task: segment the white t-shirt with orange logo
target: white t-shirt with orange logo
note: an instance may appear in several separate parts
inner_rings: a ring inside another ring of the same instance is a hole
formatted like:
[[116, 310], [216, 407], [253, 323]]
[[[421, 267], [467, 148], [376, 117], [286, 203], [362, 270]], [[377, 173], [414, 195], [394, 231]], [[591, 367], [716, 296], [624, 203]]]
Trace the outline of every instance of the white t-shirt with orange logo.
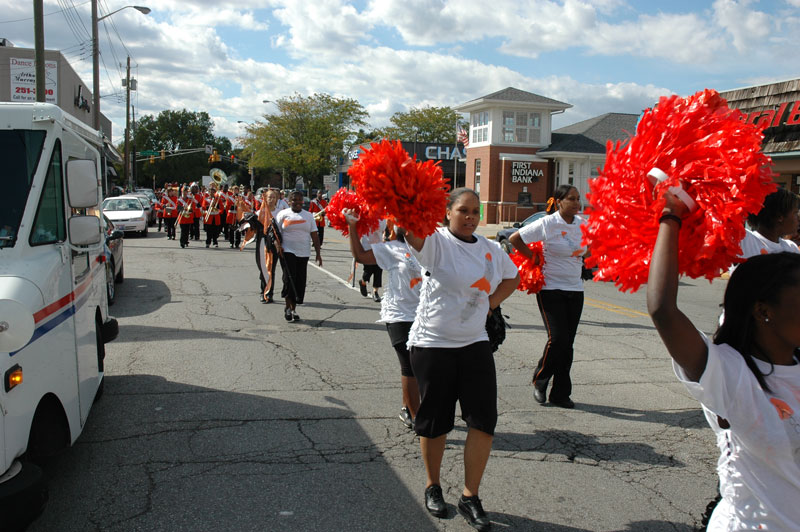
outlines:
[[317, 226], [311, 214], [307, 211], [294, 212], [290, 207], [279, 212], [275, 218], [278, 225], [281, 231], [282, 243], [282, 247], [285, 252], [291, 253], [298, 257], [310, 257], [311, 237], [311, 232], [317, 232]]
[[582, 240], [581, 226], [587, 221], [578, 215], [574, 217], [573, 221], [570, 225], [561, 217], [560, 213], [556, 211], [520, 229], [519, 233], [522, 240], [526, 245], [532, 242], [542, 241], [545, 261], [543, 272], [545, 282], [543, 290], [583, 291], [583, 281], [581, 277], [582, 267], [582, 257], [587, 249], [581, 244]]
[[673, 369], [691, 395], [701, 403], [707, 418], [724, 417], [731, 426], [726, 430], [713, 423], [720, 455], [717, 467], [723, 499], [714, 511], [708, 526], [708, 531], [749, 530], [797, 531], [800, 524], [800, 366], [771, 365], [758, 359], [754, 359], [771, 391], [763, 390], [740, 353], [727, 344], [715, 345], [703, 336], [708, 349], [708, 357], [705, 369], [698, 383], [690, 381], [680, 366], [673, 362]]
[[389, 242], [373, 244], [371, 249], [380, 268], [388, 272], [388, 283], [383, 286], [383, 297], [381, 303], [380, 323], [413, 322], [419, 301], [422, 278], [421, 268], [418, 261], [412, 254], [407, 244], [395, 240]]
[[485, 324], [489, 307], [488, 297], [504, 279], [514, 278], [517, 274], [516, 266], [498, 244], [478, 235], [476, 242], [468, 243], [460, 240], [451, 234], [448, 228], [442, 227], [424, 240], [423, 248], [418, 252], [408, 247], [418, 260], [423, 270], [423, 281], [415, 319], [409, 335], [408, 346], [431, 347], [463, 347], [476, 342], [488, 340]]

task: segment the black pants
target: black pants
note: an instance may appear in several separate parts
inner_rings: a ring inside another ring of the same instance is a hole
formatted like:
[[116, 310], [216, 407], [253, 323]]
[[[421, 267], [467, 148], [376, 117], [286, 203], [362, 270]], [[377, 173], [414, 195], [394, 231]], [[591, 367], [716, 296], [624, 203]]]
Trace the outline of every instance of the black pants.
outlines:
[[319, 226], [318, 224], [317, 229], [320, 247], [322, 245], [323, 241], [324, 232], [325, 226]]
[[164, 218], [165, 227], [166, 229], [166, 233], [168, 238], [174, 238], [176, 235], [176, 231], [175, 227], [177, 218]]
[[193, 220], [191, 232], [191, 239], [199, 241], [200, 239], [200, 218], [196, 216]]
[[235, 225], [230, 225], [228, 235], [228, 240], [232, 248], [233, 247], [239, 247], [241, 243], [241, 233], [238, 229], [234, 229]]
[[163, 218], [162, 216], [158, 216], [157, 218], [158, 222], [158, 231], [160, 232], [162, 228]]
[[180, 242], [182, 248], [188, 245], [190, 235], [192, 227], [192, 223], [184, 223], [180, 225]]
[[291, 253], [284, 252], [285, 263], [281, 265], [283, 268], [281, 297], [286, 298], [291, 302], [298, 303], [303, 303], [306, 286], [307, 272], [307, 268], [309, 257], [298, 257]]
[[371, 277], [374, 275], [373, 284], [373, 288], [377, 289], [382, 287], [382, 269], [376, 264], [374, 265], [364, 265], [364, 270], [362, 275], [362, 279], [364, 283], [368, 283]]
[[552, 376], [553, 383], [549, 396], [549, 400], [561, 400], [569, 398], [571, 394], [571, 386], [570, 371], [573, 360], [573, 345], [582, 311], [584, 296], [584, 292], [574, 291], [552, 290], [543, 290], [537, 294], [537, 301], [543, 321], [548, 333], [548, 340], [541, 358], [538, 363], [532, 379], [533, 385], [544, 389]]
[[209, 223], [204, 223], [204, 229], [206, 233], [206, 245], [209, 246], [213, 242], [214, 246], [218, 244], [218, 238], [221, 230], [221, 226]]

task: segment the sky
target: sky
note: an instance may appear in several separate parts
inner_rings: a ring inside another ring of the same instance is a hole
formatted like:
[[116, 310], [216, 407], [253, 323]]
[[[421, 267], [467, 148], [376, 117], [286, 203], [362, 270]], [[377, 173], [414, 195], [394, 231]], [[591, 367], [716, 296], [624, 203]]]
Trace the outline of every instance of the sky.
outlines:
[[[297, 94], [308, 96], [318, 92], [356, 100], [368, 111], [370, 128], [386, 126], [394, 113], [427, 106], [457, 106], [510, 86], [573, 105], [553, 120], [555, 129], [609, 112], [638, 113], [654, 104], [661, 95], [688, 95], [706, 88], [724, 90], [800, 77], [800, 0], [676, 0], [670, 1], [620, 0], [220, 0], [137, 0], [153, 10], [147, 15], [127, 8], [99, 22], [101, 110], [113, 123], [114, 142], [121, 140], [125, 126], [124, 63], [129, 55], [138, 88], [131, 100], [137, 117], [170, 109], [208, 112], [215, 124], [214, 134], [229, 137], [236, 146], [246, 124], [277, 110], [272, 101]], [[44, 0], [45, 48], [60, 50], [90, 88], [92, 77], [91, 42], [91, 3], [86, 0]], [[19, 47], [33, 48], [33, 1], [0, 0], [0, 35]], [[114, 0], [99, 0], [100, 17], [128, 5]]]

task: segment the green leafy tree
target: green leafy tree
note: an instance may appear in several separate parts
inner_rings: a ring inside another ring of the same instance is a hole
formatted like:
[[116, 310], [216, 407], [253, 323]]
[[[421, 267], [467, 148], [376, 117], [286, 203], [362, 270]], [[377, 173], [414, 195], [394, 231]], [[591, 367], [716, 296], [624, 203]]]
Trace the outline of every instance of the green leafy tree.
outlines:
[[336, 164], [336, 158], [341, 155], [342, 147], [349, 137], [357, 132], [356, 128], [367, 125], [368, 112], [354, 99], [339, 99], [326, 94], [316, 94], [306, 97], [296, 94], [276, 101], [278, 113], [264, 115], [264, 122], [259, 121], [247, 127], [245, 136], [241, 139], [244, 155], [250, 156], [256, 166], [277, 169], [288, 179], [287, 183], [294, 183], [295, 176], [303, 176], [311, 188], [322, 188], [322, 176], [332, 172]]
[[[167, 182], [185, 182], [200, 181], [201, 177], [208, 174], [210, 167], [215, 166], [220, 168], [234, 180], [238, 177], [241, 182], [249, 180], [246, 167], [230, 164], [231, 142], [227, 137], [218, 137], [213, 134], [214, 125], [207, 112], [194, 112], [183, 109], [178, 111], [174, 110], [164, 110], [156, 116], [146, 115], [138, 121], [132, 141], [132, 144], [138, 152], [149, 150], [159, 152], [164, 149], [166, 157], [163, 161], [159, 155], [155, 155], [153, 165], [149, 161], [149, 157], [139, 156], [135, 171], [137, 186], [152, 186], [161, 187]], [[216, 149], [221, 158], [220, 162], [210, 163], [204, 149], [207, 144]]]
[[407, 112], [397, 112], [389, 119], [392, 125], [379, 130], [378, 133], [385, 138], [409, 141], [440, 143], [456, 143], [456, 123], [462, 121], [462, 116], [450, 107], [435, 107], [427, 106], [422, 108], [413, 108]]

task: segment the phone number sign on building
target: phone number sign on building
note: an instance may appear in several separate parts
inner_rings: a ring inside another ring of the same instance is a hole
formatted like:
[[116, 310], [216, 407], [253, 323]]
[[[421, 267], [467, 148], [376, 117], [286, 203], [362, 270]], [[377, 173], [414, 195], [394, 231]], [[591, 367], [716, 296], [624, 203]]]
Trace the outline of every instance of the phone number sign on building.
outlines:
[[[11, 101], [36, 101], [36, 87], [35, 64], [34, 59], [14, 58], [10, 58], [10, 83]], [[45, 61], [45, 70], [46, 102], [49, 103], [57, 104], [57, 61]]]

